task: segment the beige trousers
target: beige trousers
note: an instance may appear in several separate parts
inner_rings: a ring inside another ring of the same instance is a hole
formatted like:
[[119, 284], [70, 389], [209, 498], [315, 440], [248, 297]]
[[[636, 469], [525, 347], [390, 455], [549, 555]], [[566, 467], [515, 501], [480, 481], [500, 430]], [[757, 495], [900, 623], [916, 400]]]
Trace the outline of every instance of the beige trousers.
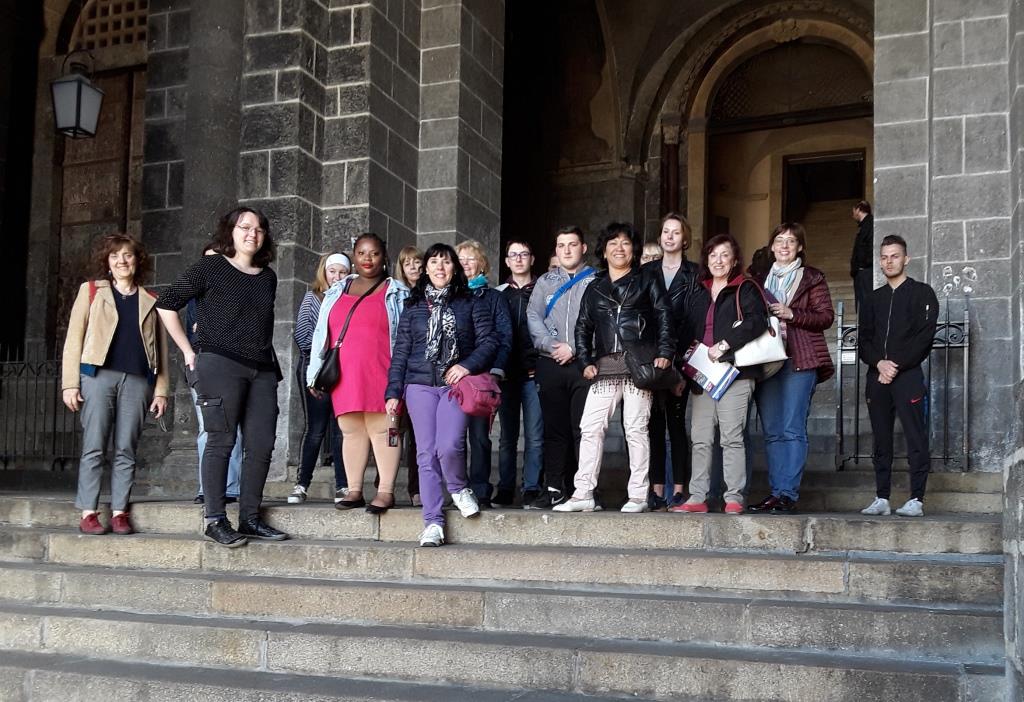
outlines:
[[348, 485], [353, 490], [362, 490], [365, 470], [369, 459], [369, 453], [372, 446], [379, 476], [378, 492], [393, 493], [401, 454], [401, 446], [392, 447], [388, 445], [389, 416], [385, 413], [361, 412], [352, 412], [338, 416], [338, 423], [343, 435], [342, 451]]
[[725, 501], [743, 503], [743, 491], [746, 485], [746, 460], [744, 440], [744, 433], [749, 402], [753, 392], [754, 380], [740, 379], [733, 382], [723, 397], [717, 402], [704, 393], [693, 398], [691, 414], [692, 471], [689, 489], [693, 500], [705, 501], [710, 487], [710, 474], [715, 433], [715, 427], [718, 426], [723, 458], [723, 474], [726, 490], [724, 495]]
[[579, 456], [579, 467], [574, 480], [575, 489], [574, 496], [581, 499], [591, 498], [597, 485], [602, 461], [604, 436], [620, 399], [623, 404], [623, 419], [630, 466], [630, 475], [628, 483], [628, 495], [630, 499], [646, 500], [649, 486], [648, 473], [650, 452], [648, 426], [651, 411], [652, 395], [650, 391], [637, 389], [631, 380], [622, 378], [603, 380], [599, 379], [589, 388], [580, 425], [581, 437]]

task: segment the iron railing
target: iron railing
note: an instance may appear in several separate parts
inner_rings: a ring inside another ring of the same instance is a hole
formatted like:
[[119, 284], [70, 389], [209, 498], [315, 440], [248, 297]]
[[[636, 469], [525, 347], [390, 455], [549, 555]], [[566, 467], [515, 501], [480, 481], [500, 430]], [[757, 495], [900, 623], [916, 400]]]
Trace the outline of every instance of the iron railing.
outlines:
[[36, 361], [17, 360], [18, 356], [0, 351], [0, 462], [4, 468], [41, 468], [61, 471], [78, 460], [81, 448], [81, 426], [77, 417], [64, 406], [61, 396], [61, 362], [59, 358]]
[[[925, 365], [926, 383], [929, 401], [926, 405], [926, 418], [930, 437], [940, 438], [942, 455], [936, 455], [936, 441], [932, 442], [932, 458], [942, 460], [945, 465], [958, 464], [962, 471], [969, 470], [969, 415], [970, 323], [969, 309], [965, 307], [962, 321], [952, 321], [947, 298], [943, 318], [939, 321], [933, 341], [931, 354]], [[862, 384], [867, 374], [858, 357], [858, 325], [844, 323], [844, 303], [839, 301], [837, 307], [837, 336], [835, 385], [836, 393], [835, 428], [835, 468], [841, 471], [849, 461], [858, 464], [862, 459], [871, 460], [870, 446], [863, 450], [860, 429]], [[951, 419], [953, 408], [950, 401], [954, 393], [955, 355], [960, 357], [962, 380], [960, 391], [960, 435], [959, 446], [952, 446]], [[846, 402], [846, 381], [852, 381], [852, 436], [847, 439]], [[941, 411], [935, 412], [935, 399], [939, 399]], [[853, 365], [851, 373], [843, 371]]]

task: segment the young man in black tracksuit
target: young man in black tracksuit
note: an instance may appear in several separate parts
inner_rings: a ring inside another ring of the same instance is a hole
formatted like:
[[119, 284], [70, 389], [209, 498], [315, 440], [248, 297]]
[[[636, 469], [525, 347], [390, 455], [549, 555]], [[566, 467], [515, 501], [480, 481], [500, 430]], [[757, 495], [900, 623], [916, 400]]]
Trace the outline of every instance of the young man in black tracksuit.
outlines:
[[861, 307], [858, 335], [860, 359], [869, 366], [865, 392], [874, 439], [873, 459], [876, 476], [876, 500], [861, 513], [871, 515], [887, 515], [892, 512], [889, 504], [893, 453], [894, 417], [899, 417], [907, 442], [910, 471], [911, 498], [895, 512], [902, 516], [923, 516], [923, 500], [930, 466], [929, 437], [926, 419], [927, 388], [921, 366], [930, 353], [937, 325], [938, 303], [934, 290], [928, 284], [913, 280], [906, 275], [905, 268], [909, 260], [905, 240], [898, 236], [891, 235], [884, 238], [880, 247], [880, 264], [888, 283], [870, 293]]

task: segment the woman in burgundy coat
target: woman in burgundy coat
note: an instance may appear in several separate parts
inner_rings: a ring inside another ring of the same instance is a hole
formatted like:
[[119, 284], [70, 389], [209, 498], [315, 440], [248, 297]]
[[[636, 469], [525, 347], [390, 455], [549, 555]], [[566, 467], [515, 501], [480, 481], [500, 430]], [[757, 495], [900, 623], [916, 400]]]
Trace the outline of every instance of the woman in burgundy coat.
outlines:
[[761, 502], [749, 506], [748, 511], [758, 513], [792, 513], [796, 511], [800, 485], [808, 451], [807, 424], [810, 405], [816, 385], [832, 377], [834, 368], [823, 333], [833, 324], [834, 316], [831, 298], [824, 274], [820, 270], [804, 265], [805, 229], [798, 223], [783, 223], [772, 232], [769, 242], [774, 262], [764, 281], [764, 288], [778, 301], [770, 305], [770, 312], [782, 321], [789, 358], [778, 373], [757, 385], [755, 396], [764, 436], [771, 494]]

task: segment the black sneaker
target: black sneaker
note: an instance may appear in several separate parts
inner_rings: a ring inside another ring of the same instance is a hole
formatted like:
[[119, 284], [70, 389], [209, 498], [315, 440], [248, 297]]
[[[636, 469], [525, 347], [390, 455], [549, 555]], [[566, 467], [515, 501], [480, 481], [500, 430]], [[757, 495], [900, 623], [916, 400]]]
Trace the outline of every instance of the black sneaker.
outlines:
[[522, 509], [533, 509], [532, 505], [537, 500], [540, 495], [540, 490], [534, 489], [523, 491], [522, 500]]
[[195, 498], [193, 500], [193, 504], [204, 504], [204, 495], [201, 494], [197, 494]]
[[234, 548], [246, 545], [247, 541], [246, 537], [234, 530], [226, 517], [222, 517], [216, 521], [208, 524], [205, 530], [205, 536], [207, 539], [229, 548]]
[[528, 509], [539, 509], [537, 510], [551, 509], [552, 507], [565, 501], [566, 497], [561, 490], [549, 487], [539, 495], [537, 499], [531, 505]]
[[652, 492], [650, 492], [647, 499], [648, 507], [650, 511], [667, 511], [668, 503], [664, 497]]
[[240, 519], [238, 533], [246, 536], [266, 540], [278, 541], [285, 540], [289, 538], [288, 534], [271, 527], [261, 520], [259, 516], [254, 516], [242, 521]]
[[514, 504], [515, 496], [514, 490], [502, 488], [499, 488], [491, 502], [495, 505], [505, 507], [509, 507]]
[[797, 514], [797, 502], [786, 496], [781, 496], [778, 500], [776, 504], [769, 510], [771, 514]]

